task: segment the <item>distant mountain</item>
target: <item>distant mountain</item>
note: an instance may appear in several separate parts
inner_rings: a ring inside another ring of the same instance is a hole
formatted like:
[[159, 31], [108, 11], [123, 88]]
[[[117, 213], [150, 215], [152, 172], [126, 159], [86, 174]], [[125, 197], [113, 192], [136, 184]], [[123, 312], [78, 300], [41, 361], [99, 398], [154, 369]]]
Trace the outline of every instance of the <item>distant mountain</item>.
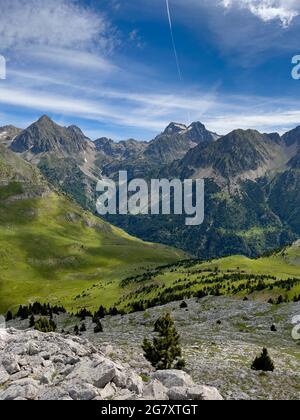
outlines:
[[[297, 171], [292, 171], [293, 166], [298, 168], [300, 149], [295, 131], [282, 137], [278, 133], [262, 134], [254, 130], [235, 130], [227, 135], [213, 140], [201, 142], [187, 152], [183, 158], [164, 165], [160, 165], [161, 170], [146, 174], [149, 178], [153, 176], [172, 178], [206, 178], [205, 219], [203, 225], [191, 228], [185, 226], [183, 218], [177, 216], [163, 217], [158, 216], [120, 217], [108, 217], [111, 222], [146, 240], [158, 240], [163, 243], [172, 244], [204, 258], [210, 258], [235, 254], [242, 254], [254, 257], [270, 249], [279, 248], [299, 237], [299, 225], [300, 215], [297, 210], [300, 206], [298, 198], [300, 186]], [[173, 125], [166, 131], [175, 136], [182, 132], [183, 126]], [[138, 162], [137, 168], [141, 169]]]
[[131, 139], [124, 141], [116, 142], [111, 139], [104, 137], [94, 141], [95, 146], [97, 151], [102, 153], [111, 158], [120, 160], [129, 159], [133, 158], [137, 156], [145, 150], [148, 144], [148, 143], [144, 142], [136, 141], [138, 140]]
[[167, 127], [163, 133], [158, 136], [152, 141], [144, 152], [144, 156], [154, 161], [158, 160], [162, 163], [167, 163], [172, 162], [175, 160], [183, 158], [187, 152], [198, 144], [205, 142], [212, 142], [219, 137], [215, 134], [208, 131], [202, 123], [192, 123], [189, 127], [182, 124], [172, 123]]
[[62, 157], [87, 151], [87, 150], [92, 148], [92, 143], [82, 132], [78, 127], [74, 126], [66, 127], [62, 127], [53, 122], [48, 116], [43, 116], [36, 122], [16, 136], [10, 147], [12, 151], [19, 153], [25, 153], [33, 155], [39, 155], [45, 153], [55, 153], [57, 157], [61, 156]]
[[44, 153], [54, 152], [58, 156], [64, 156], [87, 151], [90, 148], [92, 148], [92, 143], [82, 132], [78, 127], [74, 126], [66, 127], [62, 127], [55, 123], [48, 117], [45, 115], [39, 119], [39, 120], [23, 131], [14, 139], [10, 147], [13, 152], [22, 153], [28, 152], [32, 155], [38, 155]]
[[0, 144], [4, 144], [6, 146], [10, 146], [10, 145], [13, 140], [22, 130], [16, 127], [11, 125], [6, 125], [8, 126], [0, 127]]
[[183, 177], [200, 177], [213, 179], [221, 185], [226, 185], [236, 183], [237, 179], [256, 179], [263, 176], [270, 171], [278, 169], [289, 161], [289, 157], [280, 136], [275, 134], [267, 135], [254, 130], [236, 130], [212, 142], [207, 142], [201, 143], [196, 147], [189, 151], [182, 160], [173, 163], [170, 168], [171, 174]]
[[76, 200], [81, 205], [92, 210], [95, 208], [95, 186], [101, 171], [95, 165], [96, 157], [96, 149], [94, 143], [76, 126], [62, 127], [51, 120], [48, 116], [44, 115], [40, 119], [18, 134], [14, 139], [10, 145], [10, 150], [21, 155], [25, 159], [30, 162], [36, 164], [41, 171], [51, 184], [60, 189]]
[[[113, 159], [111, 162], [104, 166], [103, 170], [106, 175], [114, 177], [117, 172], [121, 170], [128, 170], [129, 178], [140, 177], [145, 177], [159, 173], [163, 165], [169, 164], [184, 157], [187, 152], [204, 142], [213, 142], [219, 138], [218, 135], [207, 130], [204, 125], [199, 122], [192, 123], [190, 126], [172, 122], [165, 129], [165, 130], [154, 139], [148, 143], [143, 143], [137, 147], [136, 143], [133, 144], [133, 153], [124, 154], [122, 158], [117, 160]], [[104, 140], [106, 147], [106, 154], [112, 155], [112, 153], [107, 147], [111, 142]], [[103, 144], [101, 150], [104, 151]]]

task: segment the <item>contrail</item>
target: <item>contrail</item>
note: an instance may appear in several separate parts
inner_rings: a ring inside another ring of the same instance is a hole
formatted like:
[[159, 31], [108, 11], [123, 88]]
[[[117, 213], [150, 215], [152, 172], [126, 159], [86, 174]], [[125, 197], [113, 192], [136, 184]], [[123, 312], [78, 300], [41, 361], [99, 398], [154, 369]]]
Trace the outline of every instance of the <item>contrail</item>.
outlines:
[[169, 4], [169, 0], [166, 0], [166, 4], [168, 17], [169, 22], [170, 30], [172, 41], [175, 58], [178, 72], [179, 77], [180, 81], [183, 81], [182, 72], [180, 66], [179, 59], [176, 46], [173, 30], [172, 20], [170, 10]]
[[[182, 84], [183, 82], [183, 78], [178, 55], [175, 40], [173, 30], [173, 26], [172, 21], [169, 4], [169, 0], [166, 0], [166, 4], [168, 17], [170, 30], [173, 48], [176, 62], [179, 79]], [[187, 112], [188, 122], [189, 124], [191, 121], [191, 117], [189, 109]]]

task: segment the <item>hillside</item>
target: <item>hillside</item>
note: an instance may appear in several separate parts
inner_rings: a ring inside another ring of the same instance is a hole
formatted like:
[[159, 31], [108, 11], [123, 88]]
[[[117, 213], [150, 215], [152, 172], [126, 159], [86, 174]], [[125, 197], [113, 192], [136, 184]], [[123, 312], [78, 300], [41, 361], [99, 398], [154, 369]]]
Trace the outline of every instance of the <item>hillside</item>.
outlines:
[[4, 312], [9, 308], [13, 309], [22, 303], [36, 300], [61, 303], [70, 309], [86, 306], [96, 308], [102, 302], [109, 306], [119, 298], [119, 282], [125, 277], [151, 266], [173, 262], [184, 257], [184, 253], [163, 246], [146, 243], [132, 237], [85, 211], [66, 197], [52, 190], [38, 170], [0, 145], [0, 264], [1, 268], [0, 279], [0, 312]]
[[252, 259], [242, 256], [235, 256], [204, 262], [193, 260], [177, 263], [168, 267], [159, 268], [142, 275], [129, 278], [122, 282], [124, 289], [131, 285], [136, 285], [136, 293], [123, 296], [120, 304], [128, 310], [144, 309], [176, 300], [181, 300], [192, 297], [210, 295], [219, 296], [223, 295], [237, 297], [241, 299], [258, 300], [266, 303], [271, 299], [276, 303], [281, 296], [284, 301], [295, 302], [300, 300], [300, 242], [298, 241], [291, 246], [270, 256], [257, 259]]

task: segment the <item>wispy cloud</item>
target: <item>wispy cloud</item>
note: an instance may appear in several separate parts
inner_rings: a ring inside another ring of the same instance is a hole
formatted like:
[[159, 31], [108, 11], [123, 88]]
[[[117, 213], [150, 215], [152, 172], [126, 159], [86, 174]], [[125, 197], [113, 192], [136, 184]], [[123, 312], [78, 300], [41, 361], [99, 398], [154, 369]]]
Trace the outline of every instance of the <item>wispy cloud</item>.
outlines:
[[299, 15], [299, 9], [300, 5], [298, 0], [221, 0], [220, 3], [222, 5], [227, 9], [235, 7], [236, 8], [244, 9], [250, 11], [254, 15], [261, 19], [262, 21], [266, 22], [274, 20], [279, 20], [283, 27], [288, 27], [292, 22], [295, 17]]
[[[0, 103], [36, 111], [40, 113], [51, 113], [69, 116], [70, 120], [78, 118], [106, 124], [125, 129], [142, 129], [151, 137], [159, 132], [172, 120], [188, 123], [183, 119], [187, 109], [189, 111], [193, 120], [200, 120], [206, 124], [208, 128], [221, 134], [225, 134], [236, 128], [246, 129], [251, 128], [266, 132], [276, 130], [283, 132], [290, 128], [299, 124], [300, 118], [300, 112], [296, 108], [294, 102], [286, 98], [273, 99], [271, 103], [267, 98], [255, 97], [226, 96], [215, 93], [195, 92], [190, 94], [189, 99], [184, 99], [180, 92], [176, 94], [158, 93], [134, 93], [127, 91], [121, 91], [105, 89], [99, 94], [90, 92], [89, 99], [78, 99], [79, 96], [57, 94], [13, 87], [5, 88], [0, 87]], [[95, 138], [106, 134], [99, 129], [89, 131], [94, 134]]]
[[[256, 128], [262, 131], [284, 130], [298, 124], [300, 120], [297, 104], [284, 97], [275, 98], [271, 89], [268, 99], [257, 96], [230, 96], [227, 89], [223, 89], [221, 73], [220, 79], [210, 82], [210, 86], [197, 74], [198, 82], [193, 78], [180, 85], [165, 72], [171, 54], [151, 55], [151, 51], [160, 51], [158, 43], [148, 49], [149, 38], [142, 54], [130, 54], [126, 48], [121, 52], [113, 29], [98, 7], [96, 11], [81, 5], [85, 2], [69, 0], [5, 0], [0, 15], [0, 52], [6, 48], [9, 56], [16, 52], [19, 60], [10, 60], [7, 79], [0, 87], [0, 105], [16, 119], [3, 119], [4, 124], [18, 122], [24, 112], [24, 119], [44, 113], [51, 113], [55, 118], [81, 124], [95, 137], [110, 133], [112, 137], [123, 138], [127, 135], [150, 140], [172, 120], [187, 123], [185, 115], [190, 114], [190, 120], [201, 120], [212, 130], [224, 134], [235, 128]], [[234, 56], [240, 72], [241, 56], [247, 56], [246, 64], [252, 63], [259, 53], [280, 48], [295, 48], [297, 41], [298, 21], [295, 17], [300, 10], [300, 0], [273, 1], [229, 0], [171, 0], [176, 25], [187, 25], [196, 38], [203, 19], [205, 31], [221, 52], [221, 58]], [[130, 25], [123, 31], [123, 42], [136, 46], [146, 36], [137, 24], [132, 27], [132, 13], [126, 9], [136, 3], [136, 16], [142, 20], [141, 13], [158, 13], [158, 9], [152, 6], [160, 4], [158, 22], [163, 20], [168, 37], [165, 3], [160, 0], [132, 0], [129, 6], [115, 0], [114, 5], [127, 10]], [[202, 59], [195, 48], [195, 61]], [[278, 22], [283, 26], [290, 25], [288, 29], [281, 28]], [[241, 86], [240, 92], [247, 91]]]
[[117, 66], [111, 62], [108, 58], [104, 57], [99, 54], [95, 54], [87, 52], [69, 49], [58, 48], [50, 47], [45, 47], [47, 48], [39, 49], [32, 48], [26, 50], [27, 57], [33, 58], [39, 62], [50, 63], [66, 67], [80, 68], [84, 69], [99, 70], [109, 72], [117, 70]]
[[109, 26], [105, 18], [98, 13], [94, 13], [90, 10], [72, 0], [12, 0], [1, 2], [0, 25], [0, 48], [2, 51], [7, 49], [16, 48], [21, 49], [33, 45], [39, 45], [66, 48], [79, 48], [86, 45], [95, 43], [104, 48], [108, 47], [111, 40], [107, 35], [109, 31]]

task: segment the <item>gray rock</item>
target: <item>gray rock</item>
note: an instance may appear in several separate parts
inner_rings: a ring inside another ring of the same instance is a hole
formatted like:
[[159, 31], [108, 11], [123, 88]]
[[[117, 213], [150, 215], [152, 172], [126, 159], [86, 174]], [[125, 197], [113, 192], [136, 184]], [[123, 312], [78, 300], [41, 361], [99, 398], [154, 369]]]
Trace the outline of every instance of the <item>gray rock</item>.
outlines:
[[[213, 388], [195, 385], [190, 376], [183, 372], [175, 370], [155, 372], [150, 383], [144, 384], [138, 372], [151, 372], [146, 363], [143, 370], [137, 368], [137, 372], [127, 365], [111, 360], [86, 340], [76, 337], [65, 337], [55, 333], [43, 334], [36, 331], [18, 331], [10, 329], [0, 336], [0, 400], [103, 400], [107, 399], [120, 400], [145, 399], [154, 400], [183, 399], [222, 399], [217, 390]], [[23, 353], [25, 343], [27, 343], [27, 353]], [[116, 349], [113, 354], [118, 355], [121, 351]], [[142, 363], [142, 359], [137, 360]]]
[[112, 361], [105, 360], [96, 366], [94, 366], [94, 363], [90, 361], [84, 361], [79, 364], [77, 364], [73, 370], [67, 377], [68, 380], [83, 381], [91, 384], [98, 388], [103, 388], [116, 376], [117, 371]]
[[7, 372], [7, 373], [11, 375], [20, 371], [20, 367], [17, 361], [15, 356], [11, 355], [6, 355], [2, 360], [2, 364], [5, 369]]
[[176, 370], [161, 370], [163, 371], [158, 371], [153, 374], [152, 377], [162, 383], [166, 388], [181, 387], [190, 387], [194, 386], [194, 383], [191, 377], [186, 373], [182, 371]]
[[30, 344], [29, 342], [28, 354], [31, 356], [38, 355], [36, 354], [40, 353], [40, 348], [37, 343], [33, 342], [31, 342]]
[[72, 399], [75, 400], [92, 400], [96, 398], [99, 394], [96, 388], [89, 384], [72, 384], [71, 386], [67, 388], [67, 391]]
[[133, 372], [127, 371], [117, 371], [117, 373], [113, 379], [113, 381], [116, 385], [116, 386], [120, 388], [125, 389], [125, 388], [137, 394], [141, 394], [142, 393], [144, 384], [140, 376]]
[[[39, 393], [37, 400], [51, 401], [70, 400], [72, 400], [67, 391], [59, 387], [51, 387], [53, 388], [48, 388], [45, 390]], [[1, 400], [1, 395], [0, 398]]]
[[141, 394], [142, 393], [144, 384], [140, 376], [133, 372], [127, 371], [123, 371], [117, 370], [115, 375], [113, 379], [114, 384], [119, 388], [123, 389], [127, 389], [137, 394]]
[[197, 400], [215, 400], [213, 401], [223, 400], [223, 398], [220, 394], [216, 388], [202, 385], [196, 385], [195, 387], [189, 388], [187, 393], [188, 395], [188, 399]]
[[188, 388], [183, 386], [181, 387], [176, 387], [170, 388], [167, 392], [168, 399], [173, 400], [180, 400], [178, 401], [188, 400]]
[[21, 379], [23, 380], [16, 381], [0, 394], [0, 400], [14, 400], [17, 398], [23, 398], [27, 400], [35, 400], [39, 390], [39, 387], [38, 382], [32, 379]]
[[100, 395], [102, 400], [108, 399], [112, 399], [112, 398], [116, 393], [117, 388], [112, 383], [111, 385], [110, 383], [106, 385], [104, 389], [100, 391]]
[[1, 386], [6, 383], [9, 379], [10, 377], [6, 370], [5, 368], [4, 370], [4, 367], [0, 365], [0, 386]]
[[224, 399], [222, 397], [216, 388], [205, 386], [199, 385], [195, 385], [192, 387], [175, 387], [168, 390], [167, 394], [170, 400], [195, 400], [193, 401], [202, 400], [211, 400], [215, 401]]
[[168, 389], [158, 381], [156, 380], [145, 386], [143, 393], [143, 398], [146, 400], [166, 400], [168, 399], [167, 392], [168, 394]]
[[80, 358], [79, 357], [75, 357], [71, 356], [67, 358], [65, 363], [68, 365], [74, 365], [80, 362]]

